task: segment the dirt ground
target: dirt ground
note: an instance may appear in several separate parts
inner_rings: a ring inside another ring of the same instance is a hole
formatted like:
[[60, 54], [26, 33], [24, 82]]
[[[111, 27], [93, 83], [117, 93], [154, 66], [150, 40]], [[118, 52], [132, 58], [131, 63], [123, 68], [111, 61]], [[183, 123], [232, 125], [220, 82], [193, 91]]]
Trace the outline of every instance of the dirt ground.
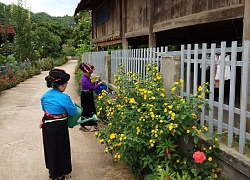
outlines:
[[[48, 73], [48, 71], [44, 71], [39, 75], [37, 75], [23, 82], [11, 89], [0, 92], [0, 153], [0, 179], [5, 180], [32, 180], [36, 179], [41, 180], [48, 180], [48, 171], [45, 166], [43, 150], [41, 129], [39, 129], [39, 123], [43, 114], [40, 103], [40, 98], [44, 92], [48, 90], [44, 78]], [[134, 180], [127, 167], [112, 161], [112, 157], [108, 154], [104, 154], [104, 146], [102, 146], [94, 136], [94, 132], [83, 132], [78, 130], [79, 126], [76, 126], [70, 130], [69, 128], [70, 134], [72, 161], [73, 170], [71, 174], [75, 180]], [[76, 90], [76, 84], [74, 74], [74, 69], [77, 63], [77, 60], [71, 60], [61, 67], [72, 75], [65, 93], [69, 94], [73, 101], [79, 104], [80, 100]]]

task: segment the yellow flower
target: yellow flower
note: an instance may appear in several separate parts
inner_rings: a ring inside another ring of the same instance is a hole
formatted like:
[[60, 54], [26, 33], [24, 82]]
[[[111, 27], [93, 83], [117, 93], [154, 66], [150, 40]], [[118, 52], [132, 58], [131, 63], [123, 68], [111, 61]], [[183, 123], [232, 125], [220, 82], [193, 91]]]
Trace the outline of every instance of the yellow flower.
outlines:
[[121, 143], [118, 143], [114, 146], [119, 146], [117, 147], [121, 146]]
[[174, 82], [174, 85], [178, 85], [180, 83], [178, 82]]
[[106, 147], [104, 151], [106, 154], [108, 152], [108, 148]]
[[209, 161], [211, 162], [212, 161], [212, 157], [209, 157], [208, 160]]
[[214, 178], [217, 179], [217, 174], [214, 174]]
[[198, 91], [202, 91], [202, 86], [199, 86]]
[[185, 131], [188, 133], [190, 133], [190, 130]]
[[173, 124], [172, 123], [168, 126], [169, 130], [171, 130], [173, 129]]
[[185, 81], [182, 79], [181, 78], [179, 82], [182, 83]]
[[156, 139], [158, 136], [158, 134], [153, 135], [155, 136]]
[[110, 139], [114, 139], [116, 136], [117, 135], [113, 133], [110, 135]]
[[161, 135], [163, 132], [163, 130], [160, 130]]
[[130, 98], [130, 99], [129, 103], [132, 104], [132, 103], [136, 103], [134, 98]]
[[160, 120], [160, 123], [163, 123], [163, 120]]
[[161, 97], [165, 97], [165, 94], [163, 93], [160, 94]]
[[194, 117], [196, 117], [198, 116], [194, 113], [190, 114]]
[[100, 139], [99, 142], [102, 143], [104, 142], [104, 139]]
[[154, 143], [151, 143], [150, 146], [153, 147], [154, 147]]
[[213, 139], [216, 141], [218, 141], [218, 138]]
[[99, 132], [96, 131], [94, 134], [96, 137], [99, 135]]
[[138, 109], [137, 108], [137, 112], [140, 112], [142, 110]]
[[178, 164], [180, 162], [178, 158], [176, 161]]
[[171, 105], [169, 105], [168, 108], [171, 109], [174, 107]]
[[172, 90], [170, 91], [174, 92], [176, 89], [176, 87], [174, 87], [170, 89]]
[[166, 107], [165, 109], [164, 107], [164, 113], [168, 112], [167, 111]]

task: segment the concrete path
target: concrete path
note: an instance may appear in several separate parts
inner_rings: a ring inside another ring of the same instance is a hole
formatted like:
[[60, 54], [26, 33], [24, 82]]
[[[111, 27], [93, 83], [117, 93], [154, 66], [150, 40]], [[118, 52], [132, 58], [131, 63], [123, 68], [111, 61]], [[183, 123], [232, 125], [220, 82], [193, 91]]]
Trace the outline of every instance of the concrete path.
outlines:
[[[0, 179], [5, 180], [48, 180], [48, 171], [45, 167], [43, 150], [41, 129], [39, 129], [39, 123], [43, 115], [40, 104], [40, 98], [44, 92], [48, 90], [44, 78], [48, 73], [48, 71], [44, 71], [39, 75], [37, 75], [23, 82], [11, 89], [0, 92], [0, 161]], [[134, 180], [133, 176], [129, 174], [128, 168], [112, 161], [112, 157], [108, 154], [104, 154], [104, 146], [102, 146], [94, 136], [94, 132], [83, 132], [78, 130], [79, 125], [69, 130], [70, 134], [72, 161], [73, 170], [71, 174], [74, 178], [74, 180]], [[79, 104], [80, 100], [76, 90], [76, 85], [74, 73], [74, 69], [77, 63], [77, 60], [72, 60], [60, 67], [72, 75], [65, 93], [69, 94], [74, 102]]]

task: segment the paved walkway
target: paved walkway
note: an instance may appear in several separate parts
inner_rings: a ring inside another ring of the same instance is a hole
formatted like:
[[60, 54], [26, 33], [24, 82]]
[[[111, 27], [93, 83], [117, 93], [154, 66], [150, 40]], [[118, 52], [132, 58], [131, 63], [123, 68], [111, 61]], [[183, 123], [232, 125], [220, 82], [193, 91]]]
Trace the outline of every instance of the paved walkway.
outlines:
[[[41, 131], [38, 126], [43, 113], [40, 104], [40, 98], [44, 92], [48, 90], [44, 78], [48, 73], [48, 71], [44, 71], [39, 75], [33, 77], [21, 83], [14, 88], [0, 92], [0, 161], [0, 179], [7, 180], [32, 180], [36, 179], [41, 180], [48, 180], [48, 172], [45, 166], [43, 153], [42, 136]], [[102, 146], [94, 136], [94, 132], [83, 132], [78, 130], [78, 125], [70, 130], [71, 149], [73, 170], [71, 175], [74, 177], [74, 180], [130, 180], [134, 179], [129, 173], [127, 167], [113, 161], [110, 155], [104, 153], [104, 146]], [[60, 67], [72, 75], [65, 93], [69, 94], [74, 102], [79, 104], [80, 100], [76, 90], [76, 84], [74, 74], [74, 69], [77, 63], [77, 60], [72, 60]]]

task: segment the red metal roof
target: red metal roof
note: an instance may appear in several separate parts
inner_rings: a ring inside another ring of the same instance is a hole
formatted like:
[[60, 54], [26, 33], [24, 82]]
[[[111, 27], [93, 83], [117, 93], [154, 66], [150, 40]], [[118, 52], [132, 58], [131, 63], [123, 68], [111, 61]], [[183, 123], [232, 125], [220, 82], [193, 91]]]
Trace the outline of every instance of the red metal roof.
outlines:
[[1, 32], [2, 33], [4, 33], [15, 34], [15, 30], [14, 27], [10, 26], [0, 26]]

